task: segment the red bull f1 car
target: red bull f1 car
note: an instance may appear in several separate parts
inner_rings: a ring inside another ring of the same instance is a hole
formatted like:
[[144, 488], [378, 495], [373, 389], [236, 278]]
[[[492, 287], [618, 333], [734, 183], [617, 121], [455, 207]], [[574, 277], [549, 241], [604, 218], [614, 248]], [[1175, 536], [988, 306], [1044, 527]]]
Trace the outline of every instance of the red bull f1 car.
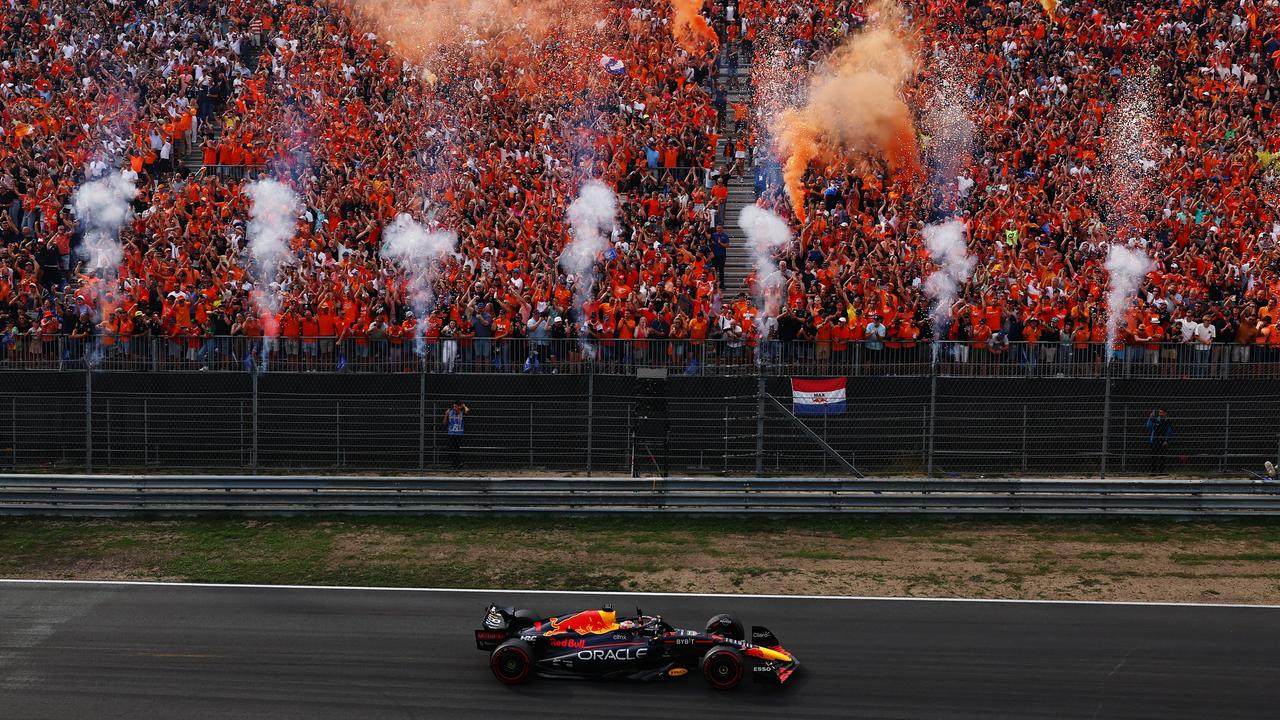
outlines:
[[532, 677], [610, 679], [650, 681], [700, 673], [714, 689], [727, 690], [737, 687], [749, 672], [753, 681], [776, 685], [785, 684], [800, 664], [765, 627], [752, 626], [749, 639], [738, 621], [725, 613], [711, 618], [703, 631], [675, 629], [657, 616], [646, 616], [637, 608], [636, 617], [620, 618], [610, 606], [546, 618], [532, 611], [491, 605], [486, 610], [482, 628], [475, 630], [476, 648], [490, 653], [490, 668], [498, 681], [512, 686]]

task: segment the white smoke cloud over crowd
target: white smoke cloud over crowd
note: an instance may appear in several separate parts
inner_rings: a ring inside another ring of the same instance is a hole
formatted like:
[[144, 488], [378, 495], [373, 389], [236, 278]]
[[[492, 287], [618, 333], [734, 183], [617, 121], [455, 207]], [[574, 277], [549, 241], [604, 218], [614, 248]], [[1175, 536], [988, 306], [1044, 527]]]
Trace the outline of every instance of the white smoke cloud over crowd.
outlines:
[[1105, 265], [1108, 276], [1107, 311], [1107, 356], [1109, 360], [1130, 303], [1153, 264], [1143, 250], [1125, 245], [1126, 239], [1138, 236], [1143, 213], [1149, 209], [1154, 177], [1152, 171], [1157, 166], [1151, 159], [1156, 153], [1158, 98], [1154, 85], [1153, 74], [1149, 72], [1125, 78], [1115, 110], [1109, 118], [1106, 130], [1105, 154], [1109, 169], [1106, 180], [1109, 187], [1108, 206], [1108, 227], [1117, 238], [1109, 245]]
[[756, 320], [758, 328], [763, 338], [766, 318], [777, 316], [781, 306], [783, 279], [775, 258], [775, 253], [786, 246], [791, 240], [791, 234], [786, 221], [770, 210], [751, 204], [743, 207], [737, 222], [746, 235], [755, 268], [760, 312]]
[[430, 230], [405, 213], [401, 213], [385, 228], [381, 254], [385, 258], [399, 263], [408, 275], [408, 289], [410, 303], [417, 317], [415, 332], [415, 347], [418, 354], [422, 356], [424, 349], [423, 334], [427, 317], [434, 305], [434, 284], [442, 264], [454, 251], [458, 238], [455, 232], [447, 230]]
[[922, 233], [932, 261], [939, 268], [929, 275], [924, 284], [925, 295], [933, 300], [931, 314], [936, 332], [949, 322], [951, 307], [957, 299], [959, 291], [972, 274], [977, 261], [967, 253], [965, 224], [959, 221], [953, 220], [948, 222], [927, 226]]
[[1108, 187], [1108, 224], [1114, 232], [1126, 237], [1137, 233], [1136, 225], [1150, 205], [1151, 194], [1154, 190], [1154, 170], [1157, 166], [1153, 159], [1159, 154], [1156, 142], [1159, 134], [1156, 119], [1159, 114], [1160, 103], [1152, 73], [1128, 76], [1122, 83], [1118, 100], [1106, 123], [1104, 149], [1107, 171], [1104, 179]]
[[933, 95], [927, 102], [924, 123], [929, 135], [928, 155], [933, 168], [931, 183], [936, 190], [948, 195], [955, 191], [953, 198], [963, 194], [963, 189], [952, 184], [957, 183], [973, 149], [976, 126], [970, 116], [971, 102], [968, 84], [972, 74], [955, 59], [959, 54], [940, 47], [936, 49], [935, 56], [940, 70]]
[[[251, 200], [250, 219], [247, 230], [250, 254], [253, 260], [255, 287], [250, 297], [260, 313], [274, 314], [279, 311], [280, 291], [271, 287], [276, 282], [281, 265], [291, 261], [290, 242], [296, 233], [299, 210], [299, 197], [290, 187], [272, 179], [254, 181], [246, 187], [245, 192]], [[276, 336], [275, 320], [269, 318], [264, 324], [264, 334], [268, 337]]]
[[1111, 358], [1110, 351], [1113, 346], [1130, 301], [1135, 295], [1152, 266], [1152, 262], [1142, 250], [1112, 243], [1109, 248], [1105, 266], [1108, 274], [1107, 313], [1107, 357]]
[[87, 270], [107, 280], [114, 279], [117, 269], [123, 258], [123, 251], [120, 239], [120, 231], [132, 216], [131, 203], [138, 193], [132, 175], [116, 172], [85, 183], [75, 191], [72, 200], [73, 211], [84, 232], [84, 240], [80, 251], [85, 257]]
[[595, 262], [599, 255], [607, 248], [614, 225], [616, 212], [616, 198], [612, 190], [599, 181], [593, 180], [583, 184], [578, 196], [568, 208], [567, 213], [571, 229], [571, 240], [559, 258], [559, 265], [572, 276], [575, 290], [575, 304], [579, 321], [585, 324], [584, 307], [590, 299], [595, 279]]

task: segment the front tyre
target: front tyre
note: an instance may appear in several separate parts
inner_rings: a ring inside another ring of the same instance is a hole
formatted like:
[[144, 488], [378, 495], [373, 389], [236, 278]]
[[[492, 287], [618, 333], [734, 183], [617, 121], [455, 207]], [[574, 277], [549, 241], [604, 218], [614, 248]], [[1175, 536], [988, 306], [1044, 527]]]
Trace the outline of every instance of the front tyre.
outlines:
[[491, 655], [490, 666], [495, 677], [502, 683], [508, 685], [515, 685], [523, 682], [528, 679], [532, 672], [533, 666], [532, 650], [529, 644], [519, 639], [509, 639], [497, 647]]
[[701, 667], [704, 677], [711, 687], [718, 690], [730, 690], [737, 687], [741, 682], [744, 671], [744, 661], [741, 652], [735, 647], [728, 645], [720, 645], [709, 649], [702, 659]]

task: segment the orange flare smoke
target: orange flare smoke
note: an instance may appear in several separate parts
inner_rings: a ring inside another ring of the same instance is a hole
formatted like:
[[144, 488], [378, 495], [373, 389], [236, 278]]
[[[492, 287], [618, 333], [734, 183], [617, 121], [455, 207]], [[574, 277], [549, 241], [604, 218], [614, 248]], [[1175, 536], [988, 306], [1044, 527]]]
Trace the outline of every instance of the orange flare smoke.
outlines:
[[337, 0], [339, 6], [356, 21], [372, 24], [381, 39], [392, 41], [399, 55], [415, 63], [427, 62], [441, 48], [460, 45], [475, 40], [512, 45], [524, 41], [540, 42], [553, 37], [562, 39], [577, 33], [588, 32], [598, 19], [603, 19], [601, 0]]
[[707, 51], [717, 51], [719, 43], [718, 38], [701, 12], [704, 0], [671, 0], [672, 8], [672, 29], [673, 37], [680, 47], [692, 55], [697, 55]]
[[921, 172], [914, 124], [910, 111], [902, 97], [902, 88], [915, 71], [915, 58], [902, 39], [885, 25], [901, 16], [893, 6], [881, 6], [877, 24], [865, 32], [851, 36], [831, 57], [825, 69], [811, 81], [808, 103], [803, 107], [787, 109], [779, 118], [776, 127], [780, 154], [787, 158], [783, 173], [789, 197], [797, 217], [804, 220], [805, 190], [801, 181], [810, 163], [825, 152], [860, 158], [883, 158], [891, 171], [898, 175], [919, 176]]
[[1056, 14], [1057, 0], [1040, 0], [1040, 3], [1051, 21], [1053, 20]]
[[787, 109], [780, 118], [779, 125], [781, 129], [780, 140], [783, 151], [788, 156], [783, 169], [783, 176], [792, 207], [797, 217], [802, 223], [805, 219], [805, 191], [802, 181], [810, 163], [818, 154], [818, 129], [806, 121], [803, 114], [793, 109]]

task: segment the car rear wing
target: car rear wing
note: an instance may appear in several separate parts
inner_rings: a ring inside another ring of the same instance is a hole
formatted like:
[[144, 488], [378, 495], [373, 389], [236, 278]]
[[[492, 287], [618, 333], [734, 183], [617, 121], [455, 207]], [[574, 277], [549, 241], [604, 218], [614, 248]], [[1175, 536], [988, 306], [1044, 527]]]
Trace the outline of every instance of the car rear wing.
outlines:
[[501, 607], [491, 603], [486, 609], [482, 628], [475, 631], [477, 650], [492, 650], [510, 637], [510, 622], [512, 618], [513, 609]]
[[478, 650], [490, 651], [496, 648], [510, 636], [507, 630], [476, 629], [475, 632], [476, 645]]

